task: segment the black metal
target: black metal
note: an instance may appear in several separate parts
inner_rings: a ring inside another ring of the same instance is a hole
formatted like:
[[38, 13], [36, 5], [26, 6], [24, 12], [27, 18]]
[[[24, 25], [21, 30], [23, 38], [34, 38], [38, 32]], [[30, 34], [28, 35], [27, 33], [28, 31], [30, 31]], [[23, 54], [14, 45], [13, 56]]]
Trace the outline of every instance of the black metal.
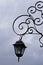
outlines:
[[[23, 41], [19, 40], [18, 41], [17, 40], [15, 44], [13, 44], [15, 52], [15, 54], [18, 58], [18, 63], [21, 56], [22, 57], [24, 53], [26, 48], [27, 48], [24, 43]], [[19, 50], [20, 53], [18, 53]], [[24, 51], [24, 52], [23, 53], [23, 51]]]
[[18, 63], [20, 59], [20, 58], [19, 56], [18, 59]]
[[[39, 37], [39, 42], [41, 43], [40, 47], [43, 47], [43, 43], [41, 41], [42, 36], [43, 37], [43, 33], [39, 32], [36, 27], [37, 26], [39, 26], [43, 24], [43, 21], [42, 22], [40, 18], [34, 18], [33, 15], [34, 14], [38, 11], [40, 14], [41, 12], [41, 18], [43, 19], [43, 2], [41, 1], [39, 1], [35, 3], [35, 6], [30, 6], [27, 10], [28, 16], [27, 14], [18, 16], [15, 20], [14, 19], [13, 26], [12, 27], [14, 32], [22, 38], [19, 39], [23, 40], [22, 39], [25, 34], [37, 34], [41, 35], [40, 39]], [[23, 33], [19, 33], [14, 30], [17, 28], [14, 27], [16, 22], [17, 22], [18, 18], [19, 19], [25, 17], [26, 17], [25, 21], [22, 21], [21, 23], [21, 20], [18, 26], [18, 27], [21, 32], [24, 28], [23, 24], [24, 26], [24, 23], [27, 27], [27, 28]], [[29, 26], [29, 25], [31, 22], [32, 20], [34, 27]], [[34, 29], [36, 32], [37, 33], [34, 33]], [[27, 23], [27, 21], [28, 21], [28, 22]]]
[[23, 41], [19, 40], [18, 41], [17, 40], [15, 44], [12, 45], [18, 47], [19, 47], [19, 46], [23, 48], [27, 48], [26, 47]]

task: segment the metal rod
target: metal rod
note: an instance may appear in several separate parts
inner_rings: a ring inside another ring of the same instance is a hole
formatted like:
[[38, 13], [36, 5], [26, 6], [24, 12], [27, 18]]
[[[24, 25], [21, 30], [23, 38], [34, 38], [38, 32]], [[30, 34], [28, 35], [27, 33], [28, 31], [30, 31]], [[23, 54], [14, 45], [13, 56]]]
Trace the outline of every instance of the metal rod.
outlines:
[[18, 57], [18, 63], [20, 58], [21, 57]]

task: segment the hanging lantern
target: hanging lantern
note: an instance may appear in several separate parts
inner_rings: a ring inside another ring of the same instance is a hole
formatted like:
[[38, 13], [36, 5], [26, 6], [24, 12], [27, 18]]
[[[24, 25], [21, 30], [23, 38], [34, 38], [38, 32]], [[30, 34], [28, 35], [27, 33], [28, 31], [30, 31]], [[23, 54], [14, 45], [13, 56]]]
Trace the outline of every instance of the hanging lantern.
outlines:
[[21, 56], [22, 57], [26, 48], [25, 43], [24, 45], [23, 41], [19, 40], [18, 42], [17, 40], [15, 44], [13, 44], [15, 52], [15, 54], [18, 58], [18, 63]]

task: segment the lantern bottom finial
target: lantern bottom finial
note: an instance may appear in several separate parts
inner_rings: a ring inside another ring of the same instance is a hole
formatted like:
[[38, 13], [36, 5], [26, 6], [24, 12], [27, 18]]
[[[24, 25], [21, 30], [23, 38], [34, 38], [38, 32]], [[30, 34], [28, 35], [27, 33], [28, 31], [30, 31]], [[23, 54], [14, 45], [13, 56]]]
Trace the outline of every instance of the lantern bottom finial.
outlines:
[[20, 58], [21, 57], [18, 57], [18, 63]]

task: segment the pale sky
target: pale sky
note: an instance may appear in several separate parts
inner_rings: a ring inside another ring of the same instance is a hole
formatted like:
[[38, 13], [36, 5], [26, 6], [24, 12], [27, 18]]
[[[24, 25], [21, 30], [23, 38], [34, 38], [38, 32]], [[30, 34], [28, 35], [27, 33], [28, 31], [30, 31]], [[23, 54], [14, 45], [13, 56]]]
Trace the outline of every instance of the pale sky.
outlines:
[[[43, 65], [43, 48], [40, 48], [40, 44], [39, 39], [40, 35], [29, 35], [29, 34], [24, 36], [23, 39], [24, 42], [27, 47], [27, 49], [26, 49], [24, 54], [22, 58], [20, 58], [20, 61], [19, 64], [16, 56], [14, 52], [14, 49], [12, 44], [15, 44], [16, 41], [19, 40], [19, 36], [14, 33], [12, 27], [13, 22], [16, 17], [22, 14], [28, 14], [27, 11], [27, 10], [30, 6], [34, 6], [35, 4], [38, 0], [0, 0], [0, 65]], [[41, 31], [42, 34], [43, 32], [43, 25], [36, 28], [40, 31]], [[37, 14], [35, 15], [32, 17], [37, 16]], [[43, 43], [43, 39], [42, 37], [42, 41]], [[33, 25], [32, 22], [31, 24]], [[38, 14], [40, 14], [39, 12]]]

